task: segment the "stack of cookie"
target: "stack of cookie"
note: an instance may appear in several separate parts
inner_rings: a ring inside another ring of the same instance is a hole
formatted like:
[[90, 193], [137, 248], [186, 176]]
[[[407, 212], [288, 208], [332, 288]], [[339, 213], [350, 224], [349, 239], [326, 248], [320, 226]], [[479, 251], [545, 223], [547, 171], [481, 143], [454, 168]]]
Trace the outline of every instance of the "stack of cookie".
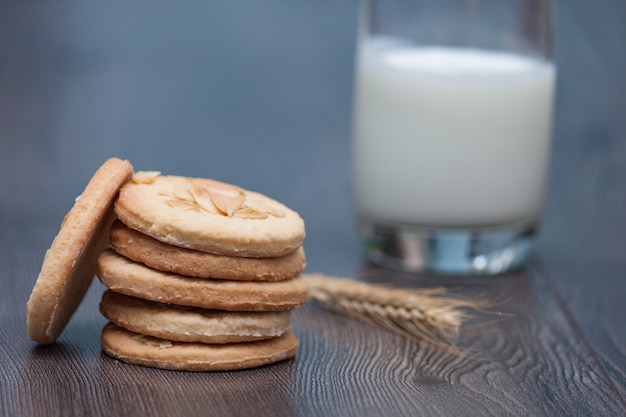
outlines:
[[213, 180], [166, 176], [153, 172], [133, 173], [133, 166], [127, 161], [112, 157], [98, 169], [64, 219], [59, 230], [43, 260], [41, 270], [27, 304], [27, 326], [29, 337], [38, 343], [50, 344], [56, 341], [87, 292], [95, 273], [109, 290], [103, 294], [100, 310], [109, 321], [102, 333], [102, 346], [105, 353], [130, 363], [177, 370], [229, 370], [255, 367], [294, 357], [299, 344], [291, 330], [290, 311], [306, 301], [306, 284], [300, 274], [306, 264], [302, 244], [304, 237], [304, 222], [295, 212], [266, 196]]
[[223, 370], [251, 368], [290, 358], [296, 355], [298, 342], [290, 328], [290, 311], [306, 302], [306, 283], [300, 275], [306, 263], [302, 243], [304, 239], [304, 223], [298, 214], [280, 203], [265, 196], [236, 186], [208, 179], [164, 176], [156, 172], [138, 172], [121, 189], [115, 205], [115, 213], [119, 219], [111, 226], [110, 248], [101, 253], [97, 262], [97, 276], [109, 290], [103, 295], [100, 310], [110, 322], [103, 330], [102, 345], [106, 354], [130, 363], [169, 369], [190, 370]]

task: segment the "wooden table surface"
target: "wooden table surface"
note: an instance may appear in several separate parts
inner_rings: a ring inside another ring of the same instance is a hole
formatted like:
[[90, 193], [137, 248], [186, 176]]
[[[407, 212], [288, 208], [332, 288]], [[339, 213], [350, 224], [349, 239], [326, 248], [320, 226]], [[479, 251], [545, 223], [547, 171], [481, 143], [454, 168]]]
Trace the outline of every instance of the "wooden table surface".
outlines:
[[[559, 74], [553, 154], [543, 227], [534, 256], [525, 271], [496, 277], [439, 277], [427, 274], [413, 275], [380, 270], [365, 263], [355, 232], [350, 190], [350, 114], [357, 1], [192, 1], [26, 2], [0, 1], [0, 415], [7, 416], [457, 416], [461, 415], [616, 416], [626, 412], [626, 0], [559, 1], [556, 18], [556, 52]], [[110, 156], [128, 158], [137, 169], [222, 179], [272, 196], [300, 212], [307, 224], [307, 271], [371, 279], [409, 287], [447, 286], [459, 294], [508, 300], [496, 308], [506, 316], [477, 314], [459, 341], [479, 354], [477, 359], [452, 356], [309, 304], [294, 313], [293, 328], [301, 343], [297, 359], [249, 371], [210, 373], [184, 373], [131, 366], [102, 355], [98, 336], [104, 321], [97, 308], [103, 287], [96, 282], [57, 343], [43, 348], [27, 339], [24, 308], [47, 249], [64, 215], [95, 169]]]

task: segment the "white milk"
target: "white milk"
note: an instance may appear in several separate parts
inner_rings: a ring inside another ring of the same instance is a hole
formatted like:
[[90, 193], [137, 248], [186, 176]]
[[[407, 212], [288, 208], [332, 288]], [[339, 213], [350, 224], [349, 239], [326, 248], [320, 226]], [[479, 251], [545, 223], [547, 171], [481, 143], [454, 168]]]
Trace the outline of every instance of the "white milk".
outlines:
[[361, 215], [369, 220], [441, 227], [487, 227], [531, 223], [537, 220], [541, 210], [549, 149], [555, 70], [551, 64], [515, 55], [477, 50], [439, 47], [419, 48], [374, 38], [361, 43], [356, 72], [355, 128], [354, 149], [356, 205]]

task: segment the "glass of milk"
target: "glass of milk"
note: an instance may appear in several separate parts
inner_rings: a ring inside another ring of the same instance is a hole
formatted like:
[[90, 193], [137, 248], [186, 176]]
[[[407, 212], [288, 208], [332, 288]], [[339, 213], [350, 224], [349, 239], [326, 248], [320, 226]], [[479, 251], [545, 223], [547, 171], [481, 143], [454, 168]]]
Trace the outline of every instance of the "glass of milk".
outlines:
[[403, 270], [418, 271], [428, 270], [446, 274], [497, 274], [521, 267], [528, 256], [541, 218], [549, 156], [555, 82], [555, 70], [551, 47], [551, 2], [547, 0], [370, 0], [363, 3], [356, 58], [353, 139], [354, 195], [360, 233], [370, 260], [380, 265]]

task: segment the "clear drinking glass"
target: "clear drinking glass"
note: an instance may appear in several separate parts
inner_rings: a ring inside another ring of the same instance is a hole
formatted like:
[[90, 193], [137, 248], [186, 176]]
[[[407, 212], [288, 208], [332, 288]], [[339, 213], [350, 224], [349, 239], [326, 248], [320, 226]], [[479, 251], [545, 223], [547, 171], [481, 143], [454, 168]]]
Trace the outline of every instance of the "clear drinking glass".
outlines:
[[354, 189], [359, 231], [371, 261], [384, 266], [411, 271], [429, 270], [455, 274], [494, 274], [520, 267], [528, 256], [541, 216], [549, 157], [555, 81], [556, 73], [552, 55], [552, 3], [547, 0], [370, 0], [363, 2], [356, 60], [353, 139]]

